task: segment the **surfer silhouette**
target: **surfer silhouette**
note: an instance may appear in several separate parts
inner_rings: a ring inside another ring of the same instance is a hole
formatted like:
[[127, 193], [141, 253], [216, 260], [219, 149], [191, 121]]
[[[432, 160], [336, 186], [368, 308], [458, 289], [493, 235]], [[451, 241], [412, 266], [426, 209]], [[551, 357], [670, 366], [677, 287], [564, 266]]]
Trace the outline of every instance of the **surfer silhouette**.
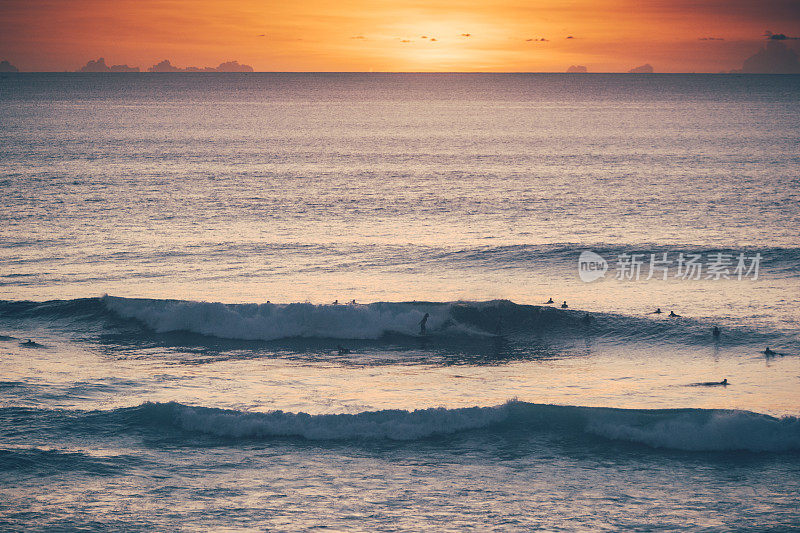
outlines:
[[546, 304], [553, 304], [554, 302], [552, 298], [549, 298], [547, 302], [544, 303]]
[[726, 378], [719, 382], [704, 382], [692, 384], [692, 385], [699, 386], [726, 386], [730, 383], [728, 383], [727, 378]]
[[774, 356], [778, 353], [772, 350], [768, 347], [767, 346], [763, 353], [767, 356]]
[[682, 316], [673, 312], [675, 311], [670, 311], [669, 315], [667, 316], [672, 317], [680, 317]]
[[712, 330], [712, 336], [715, 338], [719, 338], [721, 333], [720, 329], [716, 326], [714, 326]]
[[662, 312], [660, 308], [657, 308], [656, 310], [650, 313], [651, 314], [662, 314]]
[[564, 301], [561, 306], [562, 309], [568, 308], [567, 302], [565, 301]]
[[425, 335], [427, 331], [426, 329], [427, 321], [429, 317], [429, 313], [425, 313], [422, 319], [419, 323], [420, 329], [420, 335]]
[[349, 354], [352, 352], [350, 350], [340, 345], [337, 345], [338, 354], [340, 355], [344, 355]]

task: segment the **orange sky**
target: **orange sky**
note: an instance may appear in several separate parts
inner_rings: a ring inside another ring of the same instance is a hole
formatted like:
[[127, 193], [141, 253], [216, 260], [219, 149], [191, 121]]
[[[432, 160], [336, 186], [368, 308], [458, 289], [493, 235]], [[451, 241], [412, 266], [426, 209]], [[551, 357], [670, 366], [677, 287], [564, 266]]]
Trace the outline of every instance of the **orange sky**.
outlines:
[[659, 72], [715, 72], [741, 67], [742, 60], [763, 46], [765, 30], [795, 36], [800, 34], [800, 0], [611, 0], [594, 2], [585, 0], [497, 1], [467, 0], [396, 1], [392, 0], [315, 0], [288, 2], [245, 0], [214, 1], [206, 0], [0, 0], [0, 59], [7, 59], [23, 70], [63, 71], [77, 69], [89, 60], [104, 56], [108, 64], [127, 64], [145, 69], [164, 58], [179, 66], [214, 66], [231, 59], [253, 66], [258, 71], [563, 71], [571, 64], [586, 65], [590, 72], [620, 72], [648, 62]]

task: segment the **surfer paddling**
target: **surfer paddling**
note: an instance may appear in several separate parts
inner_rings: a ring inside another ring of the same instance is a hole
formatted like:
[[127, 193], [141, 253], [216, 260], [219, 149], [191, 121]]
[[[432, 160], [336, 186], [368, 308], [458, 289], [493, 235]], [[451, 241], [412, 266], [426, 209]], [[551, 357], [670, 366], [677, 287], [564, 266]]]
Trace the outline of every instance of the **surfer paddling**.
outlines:
[[726, 378], [721, 381], [717, 382], [702, 382], [693, 384], [693, 385], [698, 386], [707, 386], [705, 387], [721, 386], [725, 387], [729, 384], [727, 380], [727, 378]]

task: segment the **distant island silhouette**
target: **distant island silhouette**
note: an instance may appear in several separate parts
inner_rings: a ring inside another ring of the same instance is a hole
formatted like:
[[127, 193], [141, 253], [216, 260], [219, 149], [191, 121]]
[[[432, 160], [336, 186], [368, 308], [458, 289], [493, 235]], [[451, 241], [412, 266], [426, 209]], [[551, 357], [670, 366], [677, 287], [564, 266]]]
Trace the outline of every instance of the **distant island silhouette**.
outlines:
[[633, 68], [628, 71], [628, 73], [640, 74], [645, 73], [653, 73], [654, 71], [653, 67], [649, 64], [646, 64]]
[[216, 67], [206, 67], [202, 68], [196, 67], [192, 67], [180, 68], [172, 65], [169, 60], [164, 60], [147, 69], [150, 72], [253, 72], [254, 70], [251, 66], [238, 63], [238, 61], [230, 61], [224, 62]]
[[139, 67], [130, 67], [127, 65], [117, 65], [109, 66], [105, 63], [105, 59], [102, 57], [96, 60], [91, 60], [85, 65], [76, 71], [79, 72], [89, 72], [93, 73], [100, 72], [140, 72]]
[[2, 60], [4, 61], [0, 61], [0, 73], [8, 73], [19, 72], [19, 69], [8, 61], [6, 60]]
[[[800, 74], [800, 58], [797, 51], [786, 44], [800, 40], [800, 37], [772, 33], [768, 31], [762, 36], [767, 40], [761, 49], [743, 61], [741, 69], [723, 70], [717, 73], [746, 74]], [[225, 61], [214, 67], [198, 67], [194, 66], [180, 67], [172, 64], [169, 59], [165, 59], [145, 69], [136, 66], [107, 64], [105, 58], [101, 57], [95, 60], [90, 60], [74, 72], [83, 73], [136, 73], [140, 72], [163, 73], [230, 73], [255, 72], [252, 66], [240, 63], [236, 60]], [[0, 63], [0, 73], [17, 73], [21, 70], [9, 61], [4, 59]], [[651, 64], [647, 63], [630, 69], [627, 73], [639, 74], [655, 72]], [[586, 73], [590, 70], [584, 65], [571, 65], [566, 69], [566, 73]], [[701, 41], [719, 41], [725, 39], [713, 37], [702, 37]]]
[[[172, 65], [170, 61], [166, 59], [148, 68], [146, 72], [165, 73], [190, 72], [253, 72], [254, 70], [251, 66], [239, 63], [237, 60], [224, 62], [216, 67], [191, 67], [182, 68]], [[103, 57], [96, 60], [90, 60], [82, 67], [75, 72], [95, 73], [100, 72], [141, 72], [140, 67], [131, 67], [127, 65], [107, 65]], [[9, 65], [14, 69], [13, 65]]]

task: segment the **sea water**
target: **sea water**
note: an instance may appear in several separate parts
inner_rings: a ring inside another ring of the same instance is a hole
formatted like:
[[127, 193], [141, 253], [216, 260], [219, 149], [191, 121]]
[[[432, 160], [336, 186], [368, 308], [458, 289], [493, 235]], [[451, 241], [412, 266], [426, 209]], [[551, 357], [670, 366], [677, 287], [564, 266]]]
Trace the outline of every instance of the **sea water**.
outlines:
[[[215, 74], [0, 74], [0, 528], [11, 530], [498, 530], [792, 530], [800, 525], [800, 233], [800, 76], [715, 75]], [[582, 252], [597, 254], [606, 265], [597, 280], [580, 260]], [[690, 258], [702, 271], [686, 274]]]

